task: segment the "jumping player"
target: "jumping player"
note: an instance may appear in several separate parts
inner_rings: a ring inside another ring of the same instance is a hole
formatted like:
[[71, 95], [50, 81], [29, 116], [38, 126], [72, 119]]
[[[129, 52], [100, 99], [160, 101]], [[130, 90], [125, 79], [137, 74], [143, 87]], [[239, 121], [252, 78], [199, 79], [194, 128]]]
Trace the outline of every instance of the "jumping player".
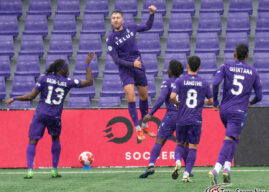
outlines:
[[143, 130], [141, 130], [138, 119], [135, 100], [136, 99], [135, 94], [134, 85], [136, 87], [140, 101], [139, 100], [139, 105], [142, 118], [148, 113], [148, 88], [147, 79], [145, 73], [145, 68], [142, 63], [140, 53], [137, 47], [135, 36], [136, 36], [136, 32], [141, 32], [145, 31], [150, 30], [153, 24], [155, 10], [157, 9], [154, 5], [149, 6], [150, 15], [148, 21], [144, 24], [139, 25], [133, 24], [124, 24], [123, 15], [121, 11], [113, 11], [111, 17], [111, 23], [113, 28], [109, 35], [107, 39], [108, 53], [112, 56], [113, 60], [119, 67], [119, 74], [121, 79], [128, 103], [128, 107], [129, 113], [135, 126], [137, 134], [137, 138], [141, 141], [145, 139], [143, 132], [147, 134], [152, 137], [156, 137], [156, 134], [147, 127], [147, 124], [142, 123]]
[[184, 153], [184, 142], [189, 141], [189, 149], [186, 161], [186, 166], [182, 181], [185, 182], [192, 182], [190, 178], [190, 174], [193, 167], [196, 159], [196, 155], [197, 147], [199, 143], [200, 139], [202, 123], [202, 110], [204, 104], [211, 105], [213, 102], [212, 91], [211, 93], [210, 85], [197, 74], [200, 68], [200, 58], [196, 56], [191, 56], [188, 60], [187, 71], [189, 73], [179, 78], [175, 82], [175, 84], [170, 97], [174, 104], [179, 108], [178, 113], [176, 131], [176, 135], [177, 145], [175, 151], [175, 157], [176, 165], [174, 170], [172, 174], [172, 179], [177, 179], [179, 174], [178, 173], [181, 167], [181, 159]]
[[[224, 164], [223, 177], [225, 183], [230, 183], [230, 172], [231, 164], [237, 145], [239, 141], [239, 137], [244, 125], [246, 120], [247, 112], [248, 105], [252, 105], [258, 102], [262, 99], [262, 89], [259, 76], [255, 69], [244, 61], [248, 58], [248, 47], [243, 44], [238, 44], [235, 49], [234, 56], [235, 61], [231, 63], [220, 66], [217, 72], [213, 83], [213, 87], [214, 101], [213, 105], [216, 110], [220, 109], [220, 116], [223, 123], [226, 129], [223, 145], [219, 153], [218, 159], [216, 164], [214, 168], [209, 172], [209, 176], [212, 180], [212, 184], [217, 184], [218, 174]], [[220, 107], [219, 105], [218, 94], [219, 84], [221, 83], [224, 78], [223, 95]], [[250, 103], [249, 100], [251, 93], [253, 87], [255, 91], [255, 97]]]
[[150, 156], [149, 165], [146, 171], [141, 175], [140, 174], [140, 178], [146, 178], [150, 175], [154, 174], [155, 171], [154, 168], [155, 163], [160, 154], [162, 148], [166, 142], [173, 134], [176, 129], [177, 113], [178, 111], [175, 106], [171, 101], [170, 99], [170, 95], [172, 90], [172, 87], [176, 79], [177, 78], [184, 72], [184, 68], [183, 66], [179, 61], [175, 60], [171, 60], [169, 64], [168, 70], [168, 74], [169, 78], [167, 81], [163, 81], [162, 85], [161, 86], [161, 90], [160, 95], [152, 109], [144, 118], [143, 121], [145, 123], [149, 121], [157, 110], [161, 107], [164, 102], [165, 102], [166, 107], [167, 111], [166, 114], [163, 119], [158, 131], [156, 142], [153, 148], [152, 149]]
[[51, 171], [51, 177], [54, 178], [61, 177], [57, 170], [58, 163], [61, 150], [61, 146], [59, 138], [61, 131], [61, 117], [63, 106], [64, 100], [66, 96], [70, 89], [74, 87], [79, 88], [85, 87], [93, 85], [93, 80], [90, 65], [89, 65], [95, 54], [90, 52], [86, 58], [86, 62], [85, 66], [86, 70], [86, 80], [80, 80], [71, 78], [67, 78], [68, 70], [68, 65], [65, 60], [59, 59], [55, 60], [49, 67], [46, 71], [46, 74], [40, 76], [36, 85], [32, 92], [25, 95], [11, 98], [6, 101], [7, 106], [16, 100], [21, 101], [30, 101], [36, 98], [36, 97], [40, 92], [40, 99], [33, 118], [30, 126], [29, 133], [29, 143], [27, 149], [27, 163], [28, 171], [24, 178], [27, 179], [31, 179], [33, 176], [33, 163], [36, 151], [36, 146], [38, 142], [43, 136], [46, 126], [48, 131], [52, 138], [52, 144], [51, 148], [53, 169]]

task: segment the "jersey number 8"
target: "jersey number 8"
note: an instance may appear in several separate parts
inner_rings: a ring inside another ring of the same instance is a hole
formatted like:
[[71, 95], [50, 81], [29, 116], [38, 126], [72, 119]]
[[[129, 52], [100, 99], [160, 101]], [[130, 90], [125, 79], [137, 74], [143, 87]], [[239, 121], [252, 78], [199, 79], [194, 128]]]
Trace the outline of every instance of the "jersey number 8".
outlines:
[[187, 104], [188, 108], [195, 108], [197, 105], [197, 91], [194, 89], [189, 89], [187, 93], [186, 106]]

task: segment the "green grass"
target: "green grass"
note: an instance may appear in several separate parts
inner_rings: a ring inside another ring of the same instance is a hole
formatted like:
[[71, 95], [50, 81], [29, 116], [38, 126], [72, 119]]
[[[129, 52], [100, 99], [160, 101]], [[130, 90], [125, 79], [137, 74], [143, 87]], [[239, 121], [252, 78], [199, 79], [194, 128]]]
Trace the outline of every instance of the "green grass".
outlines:
[[[63, 177], [55, 179], [50, 178], [50, 169], [40, 169], [36, 170], [33, 179], [27, 180], [23, 179], [24, 174], [26, 173], [26, 169], [0, 169], [0, 191], [7, 192], [27, 191], [28, 192], [47, 192], [58, 191], [87, 192], [91, 191], [96, 192], [142, 192], [146, 191], [159, 192], [171, 192], [175, 191], [188, 192], [201, 192], [210, 186], [210, 181], [208, 178], [207, 174], [211, 167], [195, 167], [193, 171], [194, 175], [193, 179], [193, 183], [183, 183], [180, 181], [182, 174], [178, 180], [171, 180], [171, 174], [172, 168], [167, 167], [163, 168], [159, 168], [157, 167], [154, 175], [150, 176], [146, 179], [139, 179], [138, 176], [144, 172], [145, 168], [95, 168], [85, 171], [77, 168], [67, 169], [59, 169], [59, 171]], [[242, 190], [254, 190], [256, 188], [266, 190], [269, 192], [269, 167], [237, 167], [232, 169], [232, 185], [224, 188], [234, 191], [238, 188]], [[222, 183], [221, 174], [219, 178], [219, 183]]]

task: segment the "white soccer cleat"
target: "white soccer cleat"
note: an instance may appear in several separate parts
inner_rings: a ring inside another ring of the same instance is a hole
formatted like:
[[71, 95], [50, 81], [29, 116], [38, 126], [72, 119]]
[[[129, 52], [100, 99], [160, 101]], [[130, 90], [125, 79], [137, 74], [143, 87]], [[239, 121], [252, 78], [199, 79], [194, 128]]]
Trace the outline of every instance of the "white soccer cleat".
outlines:
[[188, 172], [184, 172], [183, 175], [182, 182], [187, 183], [188, 182], [192, 182], [192, 181], [189, 176], [189, 173]]

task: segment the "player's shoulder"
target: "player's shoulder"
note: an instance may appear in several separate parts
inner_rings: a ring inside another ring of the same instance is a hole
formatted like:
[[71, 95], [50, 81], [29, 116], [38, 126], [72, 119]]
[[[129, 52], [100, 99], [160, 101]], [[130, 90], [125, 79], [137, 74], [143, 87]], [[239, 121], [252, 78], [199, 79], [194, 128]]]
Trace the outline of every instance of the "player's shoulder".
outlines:
[[114, 35], [113, 28], [108, 35], [106, 39], [106, 43], [108, 44], [113, 42], [114, 40]]

